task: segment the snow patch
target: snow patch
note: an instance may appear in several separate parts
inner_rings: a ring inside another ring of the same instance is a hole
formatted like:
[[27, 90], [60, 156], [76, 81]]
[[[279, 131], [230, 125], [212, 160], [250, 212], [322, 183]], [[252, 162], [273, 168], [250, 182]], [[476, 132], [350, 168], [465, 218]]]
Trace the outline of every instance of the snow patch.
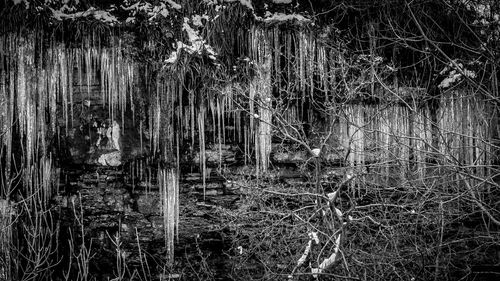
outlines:
[[[152, 21], [159, 17], [157, 16], [167, 17], [170, 13], [171, 8], [178, 10], [182, 8], [182, 6], [171, 0], [167, 0], [162, 2], [158, 5], [154, 5], [154, 6], [147, 2], [138, 2], [132, 5], [127, 7], [121, 6], [122, 9], [126, 11], [131, 11], [131, 16], [135, 16], [139, 12], [145, 12], [148, 18], [148, 21]], [[167, 6], [164, 2], [168, 3], [168, 8]]]
[[380, 56], [375, 56], [362, 54], [358, 56], [358, 62], [362, 62], [361, 61], [370, 63], [379, 64], [383, 62], [384, 58]]
[[318, 235], [317, 236], [318, 232], [311, 232], [309, 233], [308, 234], [309, 238], [312, 240], [317, 244], [319, 244], [320, 241]]
[[491, 15], [492, 13], [492, 8], [490, 4], [482, 3], [476, 3], [472, 2], [472, 4], [470, 0], [462, 0], [462, 3], [465, 4], [465, 5], [467, 9], [475, 11], [479, 16], [483, 17], [487, 17]]
[[229, 3], [238, 2], [242, 5], [253, 11], [254, 10], [251, 0], [224, 0], [223, 2]]
[[28, 9], [29, 9], [30, 5], [29, 1], [27, 0], [13, 0], [14, 5], [17, 5], [23, 3], [25, 4], [25, 8]]
[[133, 11], [138, 10], [142, 10], [143, 8], [144, 7], [148, 5], [150, 6], [150, 4], [148, 3], [144, 3], [138, 2], [128, 7], [121, 6], [122, 9], [126, 11], [135, 10]]
[[[170, 64], [171, 64], [177, 61], [178, 55], [178, 51], [173, 51], [170, 55], [168, 59], [165, 60], [165, 63]], [[179, 50], [179, 48], [176, 49]], [[179, 41], [178, 43], [180, 43]]]
[[256, 17], [256, 19], [261, 21], [268, 22], [285, 21], [289, 21], [308, 22], [312, 22], [312, 20], [305, 17], [299, 14], [292, 14], [276, 13], [272, 14], [268, 12], [267, 11], [264, 18], [258, 17]]
[[203, 4], [204, 3], [208, 5], [213, 5], [217, 4], [217, 0], [203, 0]]
[[165, 63], [173, 63], [177, 60], [180, 53], [183, 50], [191, 54], [195, 53], [200, 54], [204, 51], [207, 53], [209, 58], [216, 61], [216, 53], [211, 46], [206, 43], [206, 41], [201, 38], [198, 31], [193, 28], [189, 25], [189, 19], [184, 17], [184, 21], [183, 25], [182, 30], [186, 32], [190, 44], [185, 44], [182, 42], [178, 41], [176, 50], [172, 52], [170, 56], [165, 61]]
[[245, 6], [251, 10], [255, 10], [254, 9], [250, 0], [240, 0], [240, 3], [244, 6]]
[[171, 0], [166, 0], [167, 3], [173, 8], [179, 10], [183, 7], [182, 6]]
[[95, 19], [99, 20], [103, 22], [112, 24], [118, 22], [118, 21], [115, 16], [111, 15], [109, 12], [100, 10], [96, 10], [93, 15]]
[[[270, 13], [268, 10], [263, 17], [257, 16], [254, 13], [254, 17], [256, 20], [268, 23], [270, 22], [291, 21], [297, 21], [302, 23], [306, 23], [312, 22], [312, 20], [302, 15], [298, 14]], [[233, 3], [238, 2], [252, 11], [255, 11], [251, 0], [223, 0], [220, 2], [213, 0], [203, 0], [204, 3], [208, 5], [215, 5], [219, 3]], [[273, 3], [278, 4], [290, 4], [293, 0], [272, 0]], [[221, 9], [225, 8], [225, 6], [218, 5], [215, 7], [216, 13]]]
[[49, 8], [50, 9], [52, 13], [54, 18], [57, 20], [69, 19], [73, 19], [77, 18], [84, 17], [91, 15], [95, 10], [96, 9], [92, 7], [88, 9], [89, 10], [73, 13], [66, 13], [60, 9], [56, 10]]
[[73, 19], [90, 16], [92, 15], [94, 18], [103, 22], [108, 23], [111, 25], [118, 22], [118, 21], [115, 16], [111, 15], [109, 12], [101, 10], [96, 10], [95, 8], [91, 7], [88, 10], [80, 12], [72, 13], [66, 13], [61, 9], [55, 10], [51, 8], [49, 8], [51, 11], [55, 19], [61, 21], [65, 19]]
[[476, 73], [472, 71], [465, 68], [462, 63], [460, 63], [454, 62], [456, 63], [451, 63], [442, 70], [439, 74], [442, 75], [447, 75], [447, 77], [443, 79], [439, 85], [438, 84], [438, 88], [444, 89], [449, 88], [449, 87], [457, 82], [461, 81], [464, 76], [472, 79], [476, 78]]
[[194, 26], [198, 27], [202, 27], [203, 25], [203, 19], [207, 21], [209, 20], [209, 16], [205, 14], [206, 15], [196, 15], [192, 16], [192, 22]]
[[189, 24], [188, 21], [190, 21], [186, 18], [184, 18], [183, 28], [182, 29], [187, 33], [189, 41], [194, 45], [198, 45], [203, 41], [199, 36], [198, 31], [194, 30]]
[[66, 4], [64, 4], [59, 10], [66, 13], [70, 13], [76, 11], [76, 8], [74, 7], [70, 7]]

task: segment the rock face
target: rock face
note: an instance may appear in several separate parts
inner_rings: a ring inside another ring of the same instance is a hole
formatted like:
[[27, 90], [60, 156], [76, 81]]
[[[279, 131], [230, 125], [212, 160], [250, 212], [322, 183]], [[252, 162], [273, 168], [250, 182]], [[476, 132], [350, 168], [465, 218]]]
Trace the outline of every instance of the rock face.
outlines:
[[[138, 270], [144, 280], [161, 280], [177, 277], [188, 281], [197, 278], [185, 270], [186, 264], [199, 260], [200, 248], [209, 257], [207, 261], [219, 275], [215, 279], [223, 280], [227, 278], [229, 264], [222, 251], [229, 251], [230, 244], [223, 229], [222, 224], [213, 213], [215, 208], [234, 208], [239, 196], [219, 178], [213, 178], [208, 181], [205, 201], [203, 201], [203, 187], [195, 182], [200, 178], [193, 175], [183, 181], [181, 187], [178, 237], [175, 243], [175, 263], [165, 268], [166, 252], [164, 238], [164, 231], [160, 193], [157, 187], [148, 183], [143, 183], [138, 180], [133, 186], [131, 176], [119, 168], [96, 166], [90, 166], [83, 170], [66, 170], [68, 181], [65, 185], [65, 191], [52, 200], [60, 209], [61, 230], [60, 241], [67, 241], [72, 233], [73, 248], [80, 249], [83, 241], [88, 245], [92, 242], [90, 265], [90, 275], [97, 280], [115, 279], [117, 271], [117, 256], [121, 255], [129, 271]], [[142, 269], [147, 263], [149, 267], [147, 276], [143, 276]], [[77, 261], [73, 260], [73, 266], [77, 269]]]
[[96, 143], [91, 147], [91, 154], [90, 159], [93, 159], [97, 158], [97, 164], [104, 166], [110, 166], [114, 167], [122, 164], [122, 152], [120, 148], [121, 135], [120, 134], [120, 127], [117, 121], [113, 120], [111, 124], [103, 123], [98, 127], [97, 122], [94, 123], [94, 127], [96, 127], [98, 136]]

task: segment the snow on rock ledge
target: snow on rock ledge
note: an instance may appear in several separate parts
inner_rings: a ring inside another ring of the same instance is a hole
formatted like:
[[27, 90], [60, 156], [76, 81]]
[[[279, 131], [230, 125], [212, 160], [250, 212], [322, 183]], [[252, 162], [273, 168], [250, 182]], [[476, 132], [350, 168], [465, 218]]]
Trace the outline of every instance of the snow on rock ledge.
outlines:
[[49, 8], [51, 11], [54, 19], [61, 21], [64, 19], [73, 19], [90, 16], [92, 15], [95, 19], [109, 24], [112, 25], [118, 22], [117, 18], [109, 13], [109, 12], [101, 10], [96, 10], [96, 9], [92, 7], [88, 9], [88, 10], [80, 12], [70, 13], [65, 13], [62, 9], [58, 10], [55, 10], [51, 8]]
[[307, 18], [302, 15], [298, 14], [291, 14], [277, 13], [271, 14], [270, 12], [266, 12], [265, 16], [264, 18], [258, 17], [256, 17], [257, 20], [262, 21], [268, 23], [286, 21], [296, 21], [302, 23], [311, 23], [312, 21], [313, 20]]

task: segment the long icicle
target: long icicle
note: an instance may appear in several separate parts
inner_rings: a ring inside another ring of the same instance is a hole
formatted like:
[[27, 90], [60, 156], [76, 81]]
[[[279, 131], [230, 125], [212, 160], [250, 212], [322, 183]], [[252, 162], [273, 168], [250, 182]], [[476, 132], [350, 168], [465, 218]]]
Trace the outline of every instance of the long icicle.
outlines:
[[200, 111], [198, 115], [198, 128], [199, 140], [199, 144], [200, 150], [199, 148], [200, 155], [199, 160], [200, 158], [200, 168], [202, 173], [203, 189], [203, 200], [205, 200], [206, 194], [206, 163], [205, 134], [205, 110], [206, 112], [205, 106], [202, 102], [199, 109], [199, 111]]
[[164, 238], [167, 250], [167, 254], [166, 258], [168, 263], [172, 263], [174, 260], [174, 244], [175, 238], [178, 232], [179, 204], [178, 200], [179, 190], [179, 185], [177, 171], [172, 168], [165, 169], [160, 168], [157, 176], [161, 194], [164, 231]]

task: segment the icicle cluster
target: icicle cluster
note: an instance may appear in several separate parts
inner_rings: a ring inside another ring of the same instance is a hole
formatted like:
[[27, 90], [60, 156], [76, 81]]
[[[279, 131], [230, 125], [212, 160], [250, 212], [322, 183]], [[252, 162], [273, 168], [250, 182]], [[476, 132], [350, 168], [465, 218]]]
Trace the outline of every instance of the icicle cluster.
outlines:
[[430, 127], [425, 126], [425, 120], [430, 117], [427, 111], [423, 110], [416, 113], [412, 112], [405, 107], [400, 105], [389, 106], [380, 104], [375, 105], [349, 104], [344, 106], [344, 112], [343, 116], [339, 121], [339, 138], [343, 140], [343, 145], [349, 152], [347, 160], [351, 166], [362, 166], [369, 162], [373, 163], [380, 162], [377, 166], [381, 175], [387, 176], [397, 171], [404, 174], [408, 170], [410, 160], [411, 140], [418, 149], [413, 151], [417, 159], [425, 161], [427, 150], [426, 144], [432, 142], [432, 138], [430, 134]]
[[[31, 33], [24, 36], [9, 34], [0, 37], [0, 45], [2, 49], [0, 55], [5, 63], [6, 69], [1, 69], [0, 105], [2, 114], [2, 130], [0, 135], [3, 145], [6, 149], [1, 151], [1, 157], [5, 159], [5, 165], [2, 169], [6, 181], [2, 183], [2, 196], [11, 196], [10, 178], [20, 176], [13, 171], [23, 176], [27, 191], [26, 196], [35, 196], [41, 187], [44, 199], [46, 203], [45, 193], [50, 193], [49, 185], [43, 184], [47, 180], [42, 180], [39, 185], [32, 186], [33, 181], [38, 182], [38, 169], [51, 170], [47, 167], [44, 159], [51, 158], [47, 153], [47, 139], [52, 135], [56, 134], [55, 125], [48, 126], [57, 122], [56, 109], [57, 92], [64, 83], [64, 78], [48, 71], [35, 64], [35, 58], [43, 55], [37, 53], [36, 45], [40, 44], [36, 35]], [[13, 144], [19, 140], [21, 146], [21, 163], [13, 159]], [[52, 67], [59, 69], [59, 64]], [[12, 167], [13, 163], [17, 166]]]
[[[73, 67], [77, 69], [76, 81], [71, 80], [73, 84], [86, 85], [86, 89], [77, 89], [82, 93], [86, 93], [89, 100], [98, 98], [102, 104], [108, 108], [110, 120], [121, 120], [121, 127], [124, 128], [125, 117], [125, 113], [128, 107], [134, 112], [134, 97], [138, 76], [138, 63], [124, 55], [121, 39], [114, 39], [113, 47], [105, 47], [95, 43], [91, 36], [85, 36], [82, 43], [83, 48], [75, 49], [65, 49], [69, 58], [74, 62]], [[100, 82], [101, 93], [100, 97], [93, 97], [92, 87], [94, 79]], [[69, 96], [72, 106], [72, 102], [73, 95]]]
[[[341, 52], [331, 46], [320, 42], [316, 33], [303, 27], [298, 30], [288, 28], [277, 25], [269, 28], [263, 27], [254, 27], [250, 32], [249, 37], [250, 53], [254, 62], [262, 61], [266, 58], [271, 60], [272, 85], [279, 93], [283, 92], [294, 95], [295, 98], [311, 98], [315, 95], [315, 91], [334, 96], [344, 96], [348, 93], [342, 93], [338, 92], [339, 77], [341, 73], [343, 61]], [[269, 52], [264, 52], [256, 53], [257, 48], [264, 43], [268, 44]], [[255, 36], [257, 29], [260, 34], [259, 36]]]
[[[387, 177], [398, 172], [402, 178], [411, 170], [423, 177], [429, 161], [437, 160], [432, 158], [449, 158], [455, 162], [473, 166], [488, 165], [491, 157], [490, 146], [482, 140], [489, 139], [489, 128], [485, 116], [472, 114], [475, 112], [488, 112], [484, 103], [479, 96], [463, 92], [443, 97], [438, 108], [437, 119], [427, 105], [409, 107], [403, 100], [409, 95], [416, 96], [424, 93], [399, 93], [400, 101], [395, 102], [393, 94], [372, 91], [380, 101], [363, 103], [363, 98], [359, 95], [363, 91], [363, 83], [369, 82], [362, 72], [357, 74], [349, 72], [350, 65], [343, 56], [342, 52], [321, 42], [313, 31], [302, 28], [298, 30], [284, 29], [278, 25], [270, 27], [254, 27], [249, 31], [248, 40], [250, 61], [255, 72], [254, 77], [249, 86], [247, 111], [251, 122], [247, 123], [250, 138], [245, 139], [245, 146], [255, 144], [256, 165], [266, 167], [263, 159], [268, 151], [266, 147], [269, 143], [263, 139], [271, 131], [262, 124], [272, 124], [272, 116], [266, 114], [277, 111], [262, 99], [277, 98], [281, 102], [280, 117], [292, 126], [299, 126], [303, 120], [312, 120], [310, 115], [316, 101], [333, 104], [343, 103], [341, 111], [332, 112], [332, 116], [339, 116], [336, 126], [340, 143], [349, 152], [347, 160], [353, 166], [362, 166], [369, 162], [378, 162], [377, 169]], [[270, 97], [271, 90], [280, 94]], [[252, 149], [244, 149], [248, 154]], [[266, 77], [268, 69], [271, 74]], [[438, 147], [434, 147], [436, 140]], [[343, 82], [349, 83], [346, 87]]]
[[486, 141], [490, 139], [491, 121], [489, 120], [487, 104], [481, 97], [476, 94], [465, 91], [446, 92], [441, 98], [439, 110], [437, 116], [438, 126], [440, 130], [436, 137], [439, 153], [444, 156], [445, 163], [460, 164], [469, 169], [474, 173], [480, 175], [484, 175], [485, 167], [490, 166], [493, 153], [491, 144]]
[[267, 39], [263, 30], [253, 27], [250, 32], [251, 52], [251, 58], [255, 65], [255, 75], [250, 82], [249, 97], [250, 128], [252, 137], [255, 133], [255, 154], [257, 171], [267, 171], [269, 164], [269, 156], [271, 152], [272, 124], [272, 113], [273, 115], [272, 100], [271, 71], [272, 57], [273, 53], [271, 48], [272, 44]]
[[[340, 138], [344, 140], [343, 146], [349, 149], [348, 162], [354, 166], [363, 166], [366, 162], [376, 163], [380, 173], [386, 178], [399, 172], [402, 176], [411, 169], [415, 170], [421, 179], [425, 174], [425, 169], [430, 161], [444, 161], [456, 165], [460, 163], [472, 167], [477, 167], [476, 173], [481, 173], [484, 166], [489, 164], [491, 154], [490, 147], [484, 140], [489, 137], [489, 126], [484, 116], [476, 112], [486, 112], [485, 103], [476, 97], [468, 96], [464, 93], [454, 93], [442, 98], [437, 115], [437, 123], [433, 122], [432, 111], [426, 106], [422, 107], [413, 111], [402, 105], [345, 105], [345, 117], [339, 120], [339, 128]], [[435, 147], [436, 139], [438, 147]]]
[[37, 163], [25, 169], [24, 185], [29, 196], [27, 201], [31, 206], [30, 210], [44, 210], [48, 205], [49, 201], [54, 193], [58, 191], [56, 189], [59, 177], [56, 170], [53, 165], [51, 158], [42, 157]]
[[[278, 91], [280, 101], [286, 107], [280, 113], [287, 122], [300, 127], [306, 115], [304, 100], [317, 95], [318, 89], [325, 96], [336, 95], [337, 82], [335, 78], [339, 69], [337, 61], [338, 52], [333, 49], [317, 43], [314, 33], [305, 29], [291, 30], [276, 26], [270, 27], [254, 26], [248, 32], [235, 31], [236, 37], [230, 42], [238, 47], [238, 51], [247, 62], [247, 69], [242, 70], [251, 73], [248, 84], [230, 83], [209, 87], [214, 82], [202, 81], [203, 87], [192, 86], [193, 74], [204, 78], [203, 67], [194, 66], [181, 59], [169, 71], [160, 71], [156, 81], [156, 89], [150, 91], [151, 101], [151, 109], [149, 113], [149, 123], [152, 152], [159, 152], [168, 159], [174, 159], [168, 155], [175, 155], [175, 149], [182, 145], [185, 139], [191, 139], [191, 148], [199, 147], [200, 167], [204, 179], [206, 176], [205, 143], [212, 143], [220, 148], [227, 141], [244, 144], [245, 161], [255, 161], [258, 171], [268, 170], [271, 145], [275, 97], [272, 91]], [[215, 46], [226, 43], [216, 36], [208, 40]]]
[[[1, 60], [6, 68], [0, 70], [0, 109], [1, 140], [6, 149], [1, 151], [5, 165], [2, 169], [5, 180], [12, 176], [12, 159], [14, 131], [19, 135], [22, 149], [22, 163], [16, 163], [22, 167], [37, 170], [41, 159], [52, 157], [47, 152], [49, 139], [67, 134], [73, 125], [75, 107], [82, 105], [83, 100], [75, 101], [75, 92], [86, 93], [87, 100], [98, 99], [109, 108], [109, 119], [125, 121], [124, 113], [128, 105], [133, 110], [133, 96], [137, 75], [136, 63], [125, 57], [120, 48], [104, 48], [92, 41], [92, 36], [85, 36], [81, 48], [71, 48], [62, 43], [51, 40], [48, 47], [44, 40], [45, 33], [37, 32], [20, 34], [8, 33], [0, 36]], [[93, 97], [91, 86], [100, 73], [99, 83], [102, 89], [99, 97]], [[6, 196], [11, 192], [7, 184], [3, 184], [2, 195]], [[86, 89], [77, 89], [74, 84], [87, 85]], [[118, 38], [115, 43], [120, 47], [121, 42]]]

